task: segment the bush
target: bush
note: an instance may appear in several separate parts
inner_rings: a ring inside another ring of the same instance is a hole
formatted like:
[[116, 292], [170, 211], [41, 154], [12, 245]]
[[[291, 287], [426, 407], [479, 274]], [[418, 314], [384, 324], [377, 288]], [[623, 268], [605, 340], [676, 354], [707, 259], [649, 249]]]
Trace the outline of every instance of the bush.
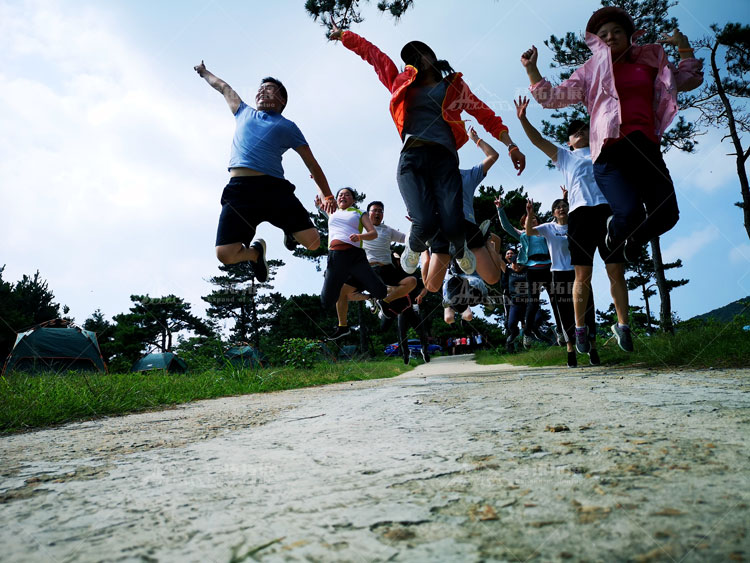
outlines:
[[309, 368], [314, 366], [320, 358], [320, 348], [317, 342], [304, 338], [292, 338], [284, 341], [281, 346], [282, 360], [285, 365], [297, 368]]

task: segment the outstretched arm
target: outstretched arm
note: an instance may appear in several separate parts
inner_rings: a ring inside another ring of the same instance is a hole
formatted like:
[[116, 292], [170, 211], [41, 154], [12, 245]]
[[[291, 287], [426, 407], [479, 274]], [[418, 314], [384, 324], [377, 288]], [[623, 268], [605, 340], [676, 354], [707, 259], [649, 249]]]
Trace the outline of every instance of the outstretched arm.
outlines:
[[501, 225], [506, 232], [515, 240], [520, 240], [520, 235], [523, 231], [517, 230], [510, 222], [503, 208], [501, 199], [497, 198], [494, 202], [497, 208], [498, 216], [500, 220]]
[[233, 115], [236, 114], [242, 101], [238, 94], [224, 81], [207, 70], [203, 61], [200, 64], [195, 66], [194, 69], [201, 77], [205, 79], [210, 86], [220, 92], [224, 97]]
[[518, 101], [514, 100], [515, 105], [518, 117], [527, 136], [534, 146], [535, 146], [551, 159], [555, 163], [557, 160], [557, 147], [552, 143], [543, 137], [539, 131], [531, 124], [526, 115], [526, 112], [529, 102], [528, 98], [519, 96]]
[[331, 192], [327, 179], [320, 166], [311, 151], [309, 145], [302, 145], [294, 149], [300, 156], [310, 172], [313, 179], [318, 187], [319, 192], [323, 203], [322, 207], [328, 214], [332, 214], [336, 209], [335, 199]]
[[529, 199], [526, 204], [527, 216], [525, 226], [525, 231], [528, 236], [539, 236], [538, 230], [532, 226], [534, 221], [532, 220], [536, 218], [533, 206], [533, 200]]
[[482, 150], [486, 157], [482, 163], [484, 175], [488, 173], [489, 169], [493, 166], [500, 156], [495, 149], [479, 137], [474, 128], [470, 126], [468, 130], [469, 138]]

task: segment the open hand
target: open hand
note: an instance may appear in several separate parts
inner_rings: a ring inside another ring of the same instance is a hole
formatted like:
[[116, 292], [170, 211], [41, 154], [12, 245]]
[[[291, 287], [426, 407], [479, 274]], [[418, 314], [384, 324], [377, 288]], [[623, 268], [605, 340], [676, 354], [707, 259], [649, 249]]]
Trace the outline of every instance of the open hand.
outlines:
[[671, 35], [666, 33], [662, 33], [662, 37], [656, 41], [660, 42], [659, 43], [671, 45], [675, 46], [679, 48], [689, 48], [690, 46], [689, 41], [686, 35], [682, 34], [679, 29], [675, 29]]
[[529, 104], [529, 99], [524, 96], [519, 96], [518, 101], [514, 100], [514, 104], [516, 108], [517, 115], [519, 119], [523, 119], [526, 115], [526, 111]]

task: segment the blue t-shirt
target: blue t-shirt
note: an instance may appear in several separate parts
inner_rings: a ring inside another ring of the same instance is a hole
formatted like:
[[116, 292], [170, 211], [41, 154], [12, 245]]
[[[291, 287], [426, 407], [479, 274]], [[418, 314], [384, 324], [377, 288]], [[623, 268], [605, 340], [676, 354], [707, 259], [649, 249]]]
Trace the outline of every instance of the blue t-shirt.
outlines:
[[263, 111], [258, 111], [242, 102], [235, 114], [236, 128], [231, 150], [230, 162], [228, 168], [245, 167], [278, 178], [285, 178], [282, 166], [282, 155], [287, 150], [296, 148], [308, 144], [296, 124], [277, 113], [270, 113]]
[[463, 192], [463, 210], [465, 219], [473, 223], [476, 223], [474, 212], [474, 194], [477, 188], [485, 176], [483, 164], [479, 164], [468, 170], [460, 169], [459, 171], [461, 175]]

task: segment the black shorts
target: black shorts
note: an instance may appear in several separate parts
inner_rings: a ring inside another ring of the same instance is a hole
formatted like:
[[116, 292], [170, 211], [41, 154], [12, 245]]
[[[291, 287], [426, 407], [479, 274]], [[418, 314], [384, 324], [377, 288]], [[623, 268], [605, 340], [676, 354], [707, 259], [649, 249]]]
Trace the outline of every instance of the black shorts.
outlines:
[[607, 232], [606, 224], [608, 218], [612, 213], [609, 205], [603, 204], [592, 207], [586, 206], [577, 208], [570, 213], [568, 224], [568, 243], [571, 259], [571, 264], [575, 266], [593, 266], [593, 258], [597, 248], [601, 257], [606, 264], [625, 263], [622, 246], [613, 252], [609, 251], [605, 243]]
[[221, 198], [222, 208], [216, 238], [216, 247], [240, 242], [247, 245], [252, 241], [258, 224], [266, 221], [290, 234], [299, 232], [314, 227], [310, 219], [308, 212], [294, 194], [295, 186], [286, 180], [266, 175], [232, 177], [224, 189]]
[[[489, 237], [489, 230], [483, 235], [476, 224], [464, 219], [464, 228], [466, 243], [469, 249], [475, 249], [484, 247]], [[431, 252], [442, 254], [450, 254], [449, 242], [440, 231], [433, 239], [430, 245]]]
[[410, 276], [390, 263], [385, 265], [372, 265], [372, 269], [381, 280], [388, 286], [397, 286], [401, 281]]

